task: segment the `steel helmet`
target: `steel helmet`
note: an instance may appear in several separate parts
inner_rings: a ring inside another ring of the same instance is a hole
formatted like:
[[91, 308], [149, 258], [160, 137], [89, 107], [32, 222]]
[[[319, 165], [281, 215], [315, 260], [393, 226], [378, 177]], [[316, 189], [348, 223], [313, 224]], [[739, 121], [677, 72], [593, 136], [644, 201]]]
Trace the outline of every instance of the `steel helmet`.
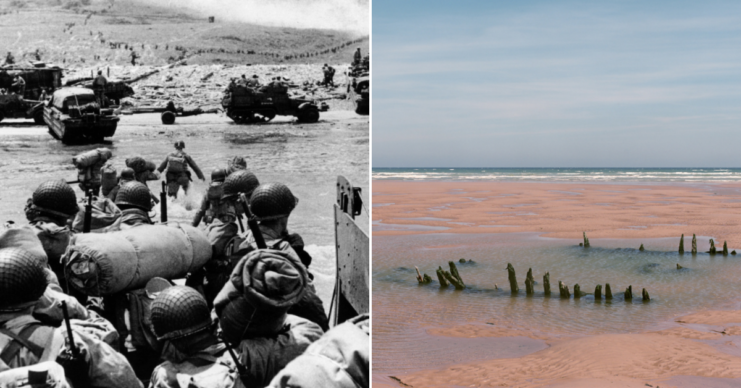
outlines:
[[32, 199], [33, 210], [41, 214], [46, 214], [53, 217], [69, 218], [75, 215], [79, 210], [75, 193], [73, 189], [63, 180], [46, 181], [38, 186], [36, 190], [33, 192]]
[[180, 140], [174, 143], [174, 147], [179, 150], [181, 150], [185, 148], [185, 144], [184, 141]]
[[121, 170], [120, 179], [123, 181], [133, 181], [135, 178], [135, 170], [129, 167], [127, 167]]
[[211, 180], [215, 182], [223, 182], [226, 178], [226, 171], [223, 169], [217, 168], [212, 171], [211, 176]]
[[130, 206], [149, 212], [152, 208], [151, 193], [146, 185], [137, 181], [130, 181], [121, 185], [116, 197], [115, 202], [117, 206]]
[[232, 198], [240, 193], [244, 193], [249, 198], [252, 193], [259, 185], [259, 181], [254, 174], [246, 170], [238, 170], [228, 176], [224, 182], [222, 199]]
[[184, 337], [208, 329], [211, 324], [210, 310], [204, 297], [194, 289], [186, 286], [173, 286], [159, 293], [151, 305], [151, 321], [154, 332], [158, 340], [173, 339]]
[[291, 212], [298, 203], [298, 198], [295, 197], [287, 186], [281, 183], [270, 183], [261, 185], [255, 189], [250, 198], [250, 208], [252, 212], [259, 221], [265, 221], [289, 216]]
[[45, 291], [48, 283], [43, 267], [43, 263], [32, 254], [24, 250], [17, 248], [4, 248], [0, 250], [0, 296], [0, 311], [14, 311], [21, 310], [35, 304]]

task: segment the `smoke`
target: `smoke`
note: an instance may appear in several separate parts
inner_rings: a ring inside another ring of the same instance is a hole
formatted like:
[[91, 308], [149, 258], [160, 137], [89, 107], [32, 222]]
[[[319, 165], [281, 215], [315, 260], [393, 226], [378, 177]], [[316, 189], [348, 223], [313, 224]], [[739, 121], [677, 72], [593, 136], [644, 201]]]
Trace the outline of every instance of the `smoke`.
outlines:
[[[348, 31], [361, 35], [370, 35], [369, 13], [369, 0], [270, 0], [171, 0], [169, 7], [182, 7], [202, 13], [204, 17], [209, 16], [215, 16], [217, 20], [237, 21], [270, 26], [284, 27], [327, 29]], [[157, 0], [143, 0], [157, 5], [162, 3]]]

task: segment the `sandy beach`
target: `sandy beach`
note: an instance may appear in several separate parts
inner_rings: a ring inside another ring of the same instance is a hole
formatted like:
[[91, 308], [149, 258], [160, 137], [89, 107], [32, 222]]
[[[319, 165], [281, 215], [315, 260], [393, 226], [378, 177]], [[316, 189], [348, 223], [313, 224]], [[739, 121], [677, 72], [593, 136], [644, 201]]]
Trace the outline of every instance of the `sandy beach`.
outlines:
[[[741, 184], [628, 184], [481, 182], [418, 182], [377, 180], [373, 181], [374, 288], [374, 386], [389, 387], [741, 387], [741, 306], [734, 290], [720, 291], [735, 282], [738, 257], [682, 256], [675, 253], [680, 235], [684, 233], [686, 251], [692, 234], [697, 234], [700, 251], [708, 248], [708, 238], [714, 238], [719, 247], [727, 240], [729, 249], [740, 248]], [[615, 265], [624, 265], [609, 276], [620, 278], [620, 292], [629, 283], [637, 287], [653, 287], [651, 303], [628, 302], [600, 303], [589, 295], [581, 301], [542, 297], [509, 296], [503, 262], [514, 262], [521, 284], [526, 268], [531, 267], [538, 281], [546, 270], [551, 272], [551, 281], [580, 282], [589, 293]], [[416, 286], [414, 265], [435, 278], [434, 268], [458, 257], [476, 257], [476, 267], [459, 266], [467, 286], [465, 291], [437, 290], [438, 285]], [[585, 230], [598, 251], [583, 254], [576, 245]], [[639, 259], [637, 247], [624, 248], [624, 244], [644, 242], [653, 256]], [[691, 270], [678, 277], [674, 264], [680, 262]], [[704, 295], [702, 287], [719, 289]], [[575, 264], [564, 262], [576, 255]], [[703, 294], [692, 302], [684, 299]]]

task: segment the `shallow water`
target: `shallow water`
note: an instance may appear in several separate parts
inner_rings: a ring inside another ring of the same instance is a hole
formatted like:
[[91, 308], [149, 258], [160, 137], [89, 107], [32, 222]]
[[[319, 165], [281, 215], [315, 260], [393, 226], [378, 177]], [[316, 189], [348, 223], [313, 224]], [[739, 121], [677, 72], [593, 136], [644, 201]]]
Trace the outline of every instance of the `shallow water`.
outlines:
[[[335, 265], [333, 205], [336, 199], [337, 175], [344, 175], [355, 185], [363, 188], [363, 198], [368, 203], [369, 128], [367, 116], [358, 116], [351, 112], [327, 112], [317, 124], [294, 124], [290, 118], [278, 117], [267, 125], [242, 126], [221, 115], [204, 115], [177, 119], [176, 125], [162, 125], [158, 114], [122, 116], [116, 134], [105, 144], [65, 146], [46, 133], [46, 128], [29, 124], [19, 120], [3, 121], [0, 126], [0, 221], [14, 220], [19, 225], [27, 224], [23, 210], [26, 200], [40, 183], [50, 179], [77, 180], [71, 157], [81, 152], [105, 146], [114, 152], [112, 162], [119, 172], [124, 167], [126, 158], [138, 155], [159, 164], [172, 149], [175, 140], [185, 140], [187, 154], [191, 155], [206, 176], [206, 182], [199, 181], [193, 173], [194, 181], [187, 196], [181, 191], [177, 199], [168, 201], [168, 220], [190, 223], [210, 180], [212, 169], [226, 167], [226, 162], [234, 156], [243, 156], [261, 183], [284, 182], [300, 200], [289, 220], [289, 231], [301, 234], [314, 260], [310, 269], [315, 275], [318, 292], [327, 306], [333, 289]], [[368, 204], [358, 220], [368, 229]], [[152, 180], [148, 185], [155, 193], [159, 193], [160, 182]], [[158, 205], [152, 215], [154, 220], [159, 220]], [[75, 183], [74, 187], [79, 199], [83, 195]]]
[[[678, 238], [643, 240], [592, 239], [590, 249], [578, 248], [579, 241], [542, 238], [533, 233], [475, 235], [444, 234], [401, 236], [375, 236], [373, 250], [373, 334], [374, 372], [401, 374], [413, 370], [438, 368], [434, 357], [426, 355], [435, 348], [417, 340], [421, 329], [469, 323], [488, 323], [515, 328], [525, 328], [552, 334], [589, 334], [638, 332], [657, 327], [677, 316], [701, 309], [730, 306], [741, 292], [741, 256], [677, 254]], [[448, 270], [448, 261], [455, 261], [467, 290], [440, 289], [435, 272], [439, 265]], [[573, 285], [579, 283], [583, 292], [593, 293], [596, 285], [609, 282], [614, 296], [612, 301], [595, 301], [593, 294], [574, 300]], [[510, 293], [505, 266], [511, 262], [516, 270], [520, 293], [514, 297]], [[536, 283], [534, 296], [526, 297], [524, 282], [528, 268], [532, 268]], [[431, 285], [419, 286], [415, 277], [415, 266], [435, 279]], [[573, 298], [567, 300], [558, 298], [559, 279], [569, 286]], [[545, 298], [542, 285], [544, 272], [550, 272], [552, 298]], [[709, 248], [708, 238], [698, 236], [698, 249], [703, 252]], [[625, 302], [623, 292], [629, 285], [633, 286], [633, 302]], [[641, 288], [646, 288], [652, 297], [648, 304], [641, 301]], [[474, 259], [474, 264], [459, 264], [459, 258]], [[689, 250], [692, 237], [685, 237], [685, 248]], [[642, 242], [647, 251], [637, 251]], [[678, 262], [684, 269], [676, 270]]]

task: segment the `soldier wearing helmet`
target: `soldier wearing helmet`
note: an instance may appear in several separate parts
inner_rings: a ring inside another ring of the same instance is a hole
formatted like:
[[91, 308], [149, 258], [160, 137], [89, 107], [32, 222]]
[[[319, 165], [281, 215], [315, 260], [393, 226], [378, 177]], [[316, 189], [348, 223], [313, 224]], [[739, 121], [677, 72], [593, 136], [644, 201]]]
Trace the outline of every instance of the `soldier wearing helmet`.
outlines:
[[223, 184], [226, 178], [226, 171], [223, 169], [216, 169], [212, 171], [211, 178], [211, 183], [201, 202], [201, 206], [194, 218], [192, 225], [196, 228], [200, 223], [203, 220], [206, 225], [211, 224], [214, 219], [218, 219], [222, 217], [222, 215], [227, 216], [226, 207], [222, 202], [221, 198], [223, 194]]
[[[307, 271], [313, 258], [304, 249], [304, 242], [300, 235], [288, 232], [288, 221], [290, 214], [298, 204], [298, 200], [286, 185], [279, 183], [262, 184], [254, 190], [249, 200], [249, 207], [253, 215], [259, 223], [259, 228], [269, 248], [283, 250], [290, 249], [296, 254], [302, 264], [306, 268], [309, 279], [313, 281], [313, 275]], [[301, 301], [290, 308], [289, 313], [308, 319], [320, 325], [324, 330], [328, 330], [328, 320], [320, 299], [316, 294], [313, 284], [309, 283], [305, 294]], [[244, 237], [234, 255], [239, 257], [243, 257], [257, 249], [254, 237], [250, 229]]]
[[129, 167], [125, 167], [127, 168], [122, 169], [118, 179], [118, 184], [112, 188], [106, 197], [107, 198], [115, 202], [116, 198], [121, 186], [129, 182], [135, 181], [135, 173], [133, 169]]
[[160, 173], [167, 169], [166, 179], [168, 190], [168, 196], [177, 197], [177, 193], [180, 187], [187, 193], [191, 179], [191, 175], [188, 167], [192, 168], [200, 180], [205, 181], [205, 177], [197, 165], [189, 155], [183, 151], [185, 145], [182, 140], [174, 143], [176, 151], [169, 154], [158, 168]]
[[11, 369], [55, 360], [65, 368], [65, 375], [75, 386], [140, 388], [141, 384], [125, 357], [117, 352], [100, 339], [113, 330], [108, 322], [100, 318], [93, 318], [85, 322], [85, 326], [80, 326], [73, 320], [71, 325], [76, 346], [80, 351], [79, 357], [75, 359], [69, 357], [70, 351], [66, 326], [56, 327], [47, 325], [35, 319], [33, 313], [35, 305], [44, 293], [48, 281], [38, 259], [28, 252], [17, 248], [0, 249], [0, 297], [0, 360]]
[[33, 193], [32, 198], [28, 198], [25, 210], [26, 216], [31, 224], [42, 223], [52, 223], [61, 227], [66, 227], [69, 220], [75, 216], [79, 210], [79, 208], [74, 190], [63, 180], [46, 181], [40, 185]]
[[147, 224], [153, 224], [148, 213], [153, 208], [151, 197], [151, 193], [146, 185], [135, 181], [131, 181], [123, 184], [119, 189], [114, 203], [122, 210], [121, 222], [121, 229], [126, 229], [137, 226]]
[[225, 171], [227, 176], [239, 170], [246, 170], [247, 164], [244, 158], [240, 156], [236, 156], [228, 161], [226, 170]]

